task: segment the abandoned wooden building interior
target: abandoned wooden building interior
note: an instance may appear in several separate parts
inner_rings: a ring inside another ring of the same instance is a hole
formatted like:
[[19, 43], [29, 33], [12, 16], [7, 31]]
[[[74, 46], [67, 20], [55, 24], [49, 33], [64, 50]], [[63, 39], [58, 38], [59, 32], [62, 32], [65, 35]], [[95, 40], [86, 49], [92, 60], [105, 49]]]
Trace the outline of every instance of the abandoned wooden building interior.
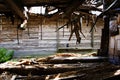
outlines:
[[0, 80], [33, 80], [31, 79], [38, 80], [120, 80], [120, 36], [119, 32], [120, 26], [120, 0], [0, 0]]

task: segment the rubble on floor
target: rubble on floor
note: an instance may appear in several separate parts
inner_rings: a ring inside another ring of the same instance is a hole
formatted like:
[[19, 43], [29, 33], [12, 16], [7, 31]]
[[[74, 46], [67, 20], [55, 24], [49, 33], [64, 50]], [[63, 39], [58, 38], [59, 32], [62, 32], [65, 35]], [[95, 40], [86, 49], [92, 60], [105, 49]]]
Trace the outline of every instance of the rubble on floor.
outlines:
[[[60, 53], [58, 54], [42, 58], [36, 58], [24, 59], [20, 59], [17, 61], [10, 61], [0, 64], [0, 80], [33, 80], [31, 79], [38, 80], [112, 80], [113, 77], [118, 77], [120, 74], [120, 66], [118, 65], [114, 65], [109, 63], [107, 58], [103, 57], [97, 57], [95, 53], [86, 54], [84, 55], [72, 53]], [[115, 80], [117, 80], [116, 78]]]

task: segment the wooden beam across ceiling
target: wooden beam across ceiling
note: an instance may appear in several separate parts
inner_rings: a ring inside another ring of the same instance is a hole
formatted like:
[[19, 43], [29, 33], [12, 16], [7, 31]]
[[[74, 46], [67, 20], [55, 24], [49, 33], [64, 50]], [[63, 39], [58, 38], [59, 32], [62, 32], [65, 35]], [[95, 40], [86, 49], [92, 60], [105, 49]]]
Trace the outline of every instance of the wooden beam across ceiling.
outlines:
[[0, 4], [0, 13], [2, 14], [3, 13], [10, 12], [10, 11], [4, 4]]
[[22, 2], [23, 2], [25, 6], [31, 7], [32, 6], [43, 6], [47, 5], [52, 6], [64, 4], [66, 4], [71, 0], [28, 0], [30, 1], [26, 0], [22, 0]]
[[69, 17], [73, 11], [74, 11], [81, 5], [86, 1], [84, 0], [75, 0], [70, 3], [72, 4], [68, 4], [70, 5], [65, 9], [65, 12], [64, 17]]
[[10, 10], [23, 20], [26, 18], [24, 14], [23, 15], [23, 11], [12, 1], [14, 0], [4, 0], [8, 8], [10, 8]]
[[79, 8], [80, 11], [80, 9], [82, 10], [86, 10], [90, 11], [88, 10], [98, 11], [102, 12], [102, 9], [92, 6], [89, 6], [85, 5], [87, 6], [83, 5], [85, 6], [81, 5]]

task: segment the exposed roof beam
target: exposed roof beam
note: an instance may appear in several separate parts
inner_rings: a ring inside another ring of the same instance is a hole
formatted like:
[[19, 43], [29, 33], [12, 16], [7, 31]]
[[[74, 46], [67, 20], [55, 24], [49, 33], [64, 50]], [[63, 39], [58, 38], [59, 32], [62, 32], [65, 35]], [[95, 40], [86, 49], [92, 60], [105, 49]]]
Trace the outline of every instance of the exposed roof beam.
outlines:
[[11, 11], [21, 18], [23, 20], [26, 18], [24, 14], [23, 15], [23, 11], [12, 1], [14, 0], [4, 0], [6, 4], [11, 10]]
[[65, 13], [64, 17], [69, 17], [71, 13], [77, 9], [80, 5], [82, 5], [85, 0], [73, 0], [69, 6], [65, 9]]
[[0, 4], [0, 14], [7, 13], [11, 11], [3, 4]]
[[1, 4], [0, 5], [0, 9], [8, 9], [5, 5]]
[[66, 4], [71, 0], [28, 0], [30, 1], [26, 0], [22, 0], [22, 1], [24, 4], [24, 5], [29, 7], [34, 6], [40, 6], [49, 5], [53, 5], [54, 6], [55, 5]]
[[81, 11], [79, 11], [79, 13], [84, 14], [89, 16], [93, 14], [87, 12]]
[[102, 9], [92, 6], [83, 6], [83, 5], [78, 8], [80, 9], [87, 10], [91, 10], [98, 11], [102, 12]]

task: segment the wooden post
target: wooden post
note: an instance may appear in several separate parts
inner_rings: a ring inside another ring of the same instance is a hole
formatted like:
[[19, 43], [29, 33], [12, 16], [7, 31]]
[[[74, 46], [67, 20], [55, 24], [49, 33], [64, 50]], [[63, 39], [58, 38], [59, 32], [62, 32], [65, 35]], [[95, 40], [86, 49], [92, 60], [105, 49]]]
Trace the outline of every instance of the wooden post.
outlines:
[[[92, 28], [91, 35], [91, 46], [93, 49], [94, 45], [94, 30]], [[91, 29], [94, 22], [95, 22], [95, 18], [93, 18], [97, 15], [93, 15], [92, 18], [92, 22], [90, 22], [91, 26]], [[95, 26], [96, 26], [96, 25], [95, 24]]]
[[[41, 17], [40, 26], [39, 26], [41, 39], [42, 41], [42, 33], [43, 21], [44, 20], [42, 16]], [[40, 11], [42, 14], [42, 7], [41, 5]]]
[[41, 30], [40, 28], [41, 32], [40, 30], [41, 34], [41, 41], [42, 39], [42, 25], [43, 25], [41, 20], [41, 28], [40, 26]]
[[[63, 29], [63, 38], [64, 36], [65, 30], [64, 32], [65, 28], [64, 26]], [[62, 17], [62, 21], [61, 19], [62, 24], [64, 24], [64, 21]]]
[[[59, 46], [59, 30], [57, 31], [56, 32], [57, 44], [56, 43], [57, 50], [58, 52]], [[56, 31], [58, 28], [58, 24], [59, 20], [60, 19], [56, 20]]]
[[29, 24], [27, 24], [28, 35], [30, 38], [30, 31]]
[[2, 14], [0, 17], [0, 35], [2, 31]]
[[17, 19], [17, 29], [16, 27], [17, 35], [17, 44], [19, 45], [20, 44], [19, 35], [19, 28], [18, 30], [19, 24], [19, 19]]
[[[109, 48], [109, 26], [110, 16], [109, 15], [105, 15], [104, 18], [104, 28], [102, 29], [102, 33], [101, 42], [100, 51], [98, 55], [103, 56], [108, 56]], [[109, 3], [108, 4], [109, 0], [103, 0], [103, 5], [104, 3], [103, 7], [104, 5], [104, 10], [107, 9], [110, 4]]]
[[104, 19], [104, 28], [102, 30], [102, 34], [101, 43], [100, 52], [100, 56], [108, 56], [109, 44], [109, 17], [107, 15]]
[[[92, 29], [91, 34], [91, 46], [93, 49], [94, 45], [94, 31]], [[91, 24], [92, 24], [92, 23], [91, 22]]]

